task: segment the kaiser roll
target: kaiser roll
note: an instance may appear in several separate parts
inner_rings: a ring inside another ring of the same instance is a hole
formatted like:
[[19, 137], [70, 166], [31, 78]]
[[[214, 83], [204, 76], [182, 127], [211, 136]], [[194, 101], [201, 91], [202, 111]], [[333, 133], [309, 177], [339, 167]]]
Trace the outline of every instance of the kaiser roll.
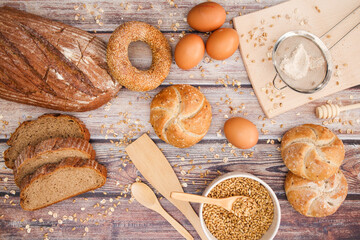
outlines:
[[304, 178], [314, 181], [324, 180], [335, 174], [339, 168], [344, 158], [345, 154], [344, 146], [341, 140], [332, 132], [328, 129], [322, 126], [310, 124], [306, 124], [291, 129], [283, 135], [281, 146], [281, 152], [282, 158], [286, 166], [295, 174]]
[[150, 122], [159, 138], [168, 143], [176, 147], [183, 148], [189, 147], [200, 141], [206, 134], [210, 126], [212, 117], [211, 106], [203, 94], [196, 88], [189, 85], [174, 85], [164, 89], [153, 98], [151, 105]]
[[338, 169], [337, 173], [328, 179], [315, 182], [299, 177], [289, 171], [285, 181], [285, 190], [288, 200], [295, 210], [308, 217], [324, 217], [335, 213], [345, 199], [348, 191], [348, 187], [346, 179], [342, 172]]

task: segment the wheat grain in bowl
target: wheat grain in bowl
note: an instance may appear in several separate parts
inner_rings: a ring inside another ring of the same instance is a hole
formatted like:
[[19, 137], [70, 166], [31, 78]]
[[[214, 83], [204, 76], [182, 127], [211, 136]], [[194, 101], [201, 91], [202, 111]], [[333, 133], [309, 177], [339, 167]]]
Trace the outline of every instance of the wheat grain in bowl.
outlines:
[[256, 201], [252, 198], [246, 198], [243, 196], [242, 196], [239, 198], [233, 203], [232, 208], [231, 210], [234, 215], [239, 217], [246, 216], [250, 216], [254, 214], [258, 211], [258, 207], [259, 207]]
[[249, 215], [240, 215], [232, 213], [214, 205], [204, 204], [200, 204], [200, 218], [201, 224], [205, 233], [210, 240], [253, 239], [257, 239], [266, 240], [274, 238], [278, 230], [280, 223], [280, 208], [278, 200], [275, 194], [269, 186], [260, 179], [250, 174], [238, 172], [232, 172], [221, 176], [214, 180], [206, 189], [202, 195], [214, 198], [224, 198], [234, 196], [246, 196], [255, 201], [257, 205], [256, 211]]

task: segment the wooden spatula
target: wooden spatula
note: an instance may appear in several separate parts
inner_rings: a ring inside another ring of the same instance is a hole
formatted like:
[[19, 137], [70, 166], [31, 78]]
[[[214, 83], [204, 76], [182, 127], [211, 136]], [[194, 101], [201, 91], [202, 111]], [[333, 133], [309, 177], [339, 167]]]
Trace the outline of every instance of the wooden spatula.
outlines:
[[198, 216], [189, 203], [169, 198], [172, 191], [183, 192], [181, 185], [176, 175], [168, 161], [160, 150], [147, 134], [144, 134], [125, 149], [135, 166], [154, 188], [158, 190], [161, 194], [180, 210], [193, 226], [201, 238], [201, 239], [206, 240], [207, 238], [202, 230]]

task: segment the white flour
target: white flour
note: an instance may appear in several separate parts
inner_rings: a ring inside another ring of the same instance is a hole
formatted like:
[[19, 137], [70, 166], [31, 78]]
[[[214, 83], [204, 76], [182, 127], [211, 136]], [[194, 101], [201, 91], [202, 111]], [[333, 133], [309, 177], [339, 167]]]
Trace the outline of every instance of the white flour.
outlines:
[[304, 44], [300, 44], [291, 54], [289, 58], [286, 57], [281, 61], [280, 66], [281, 70], [287, 75], [291, 78], [295, 80], [298, 80], [305, 77], [307, 74], [309, 70], [310, 66], [310, 58], [303, 45]]
[[288, 85], [294, 88], [304, 90], [309, 90], [319, 85], [324, 79], [326, 72], [326, 61], [320, 49], [310, 40], [299, 36], [295, 36], [287, 39], [281, 43], [274, 57], [277, 60], [281, 77]]

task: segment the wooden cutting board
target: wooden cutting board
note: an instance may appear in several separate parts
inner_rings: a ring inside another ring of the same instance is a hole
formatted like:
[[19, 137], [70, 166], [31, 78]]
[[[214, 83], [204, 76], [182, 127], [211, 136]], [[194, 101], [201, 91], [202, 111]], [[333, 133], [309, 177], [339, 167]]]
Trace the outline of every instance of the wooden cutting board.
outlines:
[[[292, 0], [287, 2], [249, 14], [237, 17], [233, 19], [234, 26], [239, 35], [240, 43], [240, 50], [244, 64], [255, 93], [264, 112], [269, 119], [289, 110], [296, 108], [311, 101], [360, 84], [360, 7], [360, 0], [348, 0], [344, 1], [334, 0]], [[305, 94], [296, 92], [288, 87], [282, 90], [277, 90], [272, 83], [276, 73], [272, 63], [271, 53], [276, 40], [285, 33], [294, 30], [304, 30], [314, 34], [321, 38], [330, 50], [334, 67], [332, 76], [328, 84], [321, 90], [312, 94]]]

